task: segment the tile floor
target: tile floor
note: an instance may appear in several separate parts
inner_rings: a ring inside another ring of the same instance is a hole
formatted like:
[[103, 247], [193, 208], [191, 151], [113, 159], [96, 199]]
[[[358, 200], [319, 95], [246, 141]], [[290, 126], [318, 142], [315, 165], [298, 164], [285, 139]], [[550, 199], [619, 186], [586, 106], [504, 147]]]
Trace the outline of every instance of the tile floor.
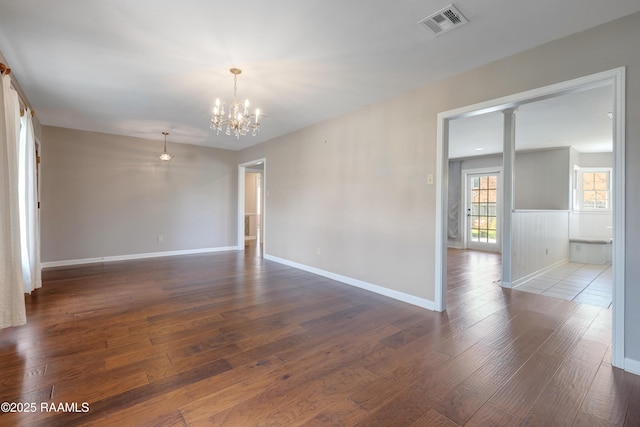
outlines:
[[612, 302], [612, 270], [610, 264], [604, 265], [574, 263], [570, 262], [555, 268], [513, 289], [574, 301], [583, 304], [595, 305], [602, 307], [609, 307]]

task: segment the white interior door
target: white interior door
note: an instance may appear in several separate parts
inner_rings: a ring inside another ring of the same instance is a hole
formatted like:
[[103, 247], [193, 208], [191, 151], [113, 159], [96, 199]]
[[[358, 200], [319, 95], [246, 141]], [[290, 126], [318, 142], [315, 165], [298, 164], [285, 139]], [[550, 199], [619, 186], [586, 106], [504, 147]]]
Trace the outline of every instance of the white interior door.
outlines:
[[466, 201], [466, 236], [467, 248], [472, 249], [500, 252], [499, 219], [500, 206], [499, 205], [499, 189], [500, 177], [499, 172], [476, 173], [470, 173], [466, 175]]

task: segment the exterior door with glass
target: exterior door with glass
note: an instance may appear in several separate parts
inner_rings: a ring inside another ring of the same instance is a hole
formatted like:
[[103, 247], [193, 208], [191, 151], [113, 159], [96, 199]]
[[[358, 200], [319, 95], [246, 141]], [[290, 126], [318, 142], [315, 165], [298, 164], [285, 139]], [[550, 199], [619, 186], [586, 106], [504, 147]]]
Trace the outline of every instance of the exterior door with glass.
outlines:
[[467, 174], [466, 184], [467, 188], [466, 220], [466, 238], [467, 248], [472, 249], [500, 252], [499, 219], [499, 172], [490, 172], [486, 173], [473, 173]]

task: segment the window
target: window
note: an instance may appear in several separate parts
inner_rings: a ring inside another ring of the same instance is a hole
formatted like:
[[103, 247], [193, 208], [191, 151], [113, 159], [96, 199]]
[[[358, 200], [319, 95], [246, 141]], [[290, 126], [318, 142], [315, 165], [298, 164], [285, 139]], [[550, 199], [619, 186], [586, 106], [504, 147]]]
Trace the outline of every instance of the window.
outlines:
[[574, 200], [574, 210], [585, 211], [611, 211], [611, 190], [610, 186], [611, 178], [611, 168], [580, 168], [576, 167], [576, 190]]
[[497, 244], [497, 189], [498, 175], [477, 175], [470, 176], [471, 206], [469, 212], [471, 232], [471, 242], [479, 242]]

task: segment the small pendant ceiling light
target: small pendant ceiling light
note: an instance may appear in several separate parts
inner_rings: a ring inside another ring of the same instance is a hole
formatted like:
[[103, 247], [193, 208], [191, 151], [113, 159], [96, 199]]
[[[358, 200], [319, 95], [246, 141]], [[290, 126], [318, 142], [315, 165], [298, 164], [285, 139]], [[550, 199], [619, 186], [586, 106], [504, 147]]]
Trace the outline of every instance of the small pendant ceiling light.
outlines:
[[165, 131], [161, 132], [164, 136], [164, 149], [162, 153], [158, 156], [158, 159], [164, 161], [169, 161], [172, 159], [171, 155], [167, 152], [166, 143], [166, 138], [169, 133]]
[[254, 114], [249, 113], [249, 99], [245, 100], [244, 103], [239, 103], [237, 99], [237, 77], [242, 71], [237, 68], [231, 68], [230, 71], [234, 76], [234, 96], [233, 101], [229, 107], [226, 116], [224, 103], [221, 103], [219, 98], [216, 99], [211, 120], [210, 128], [216, 131], [217, 136], [223, 131], [227, 135], [234, 134], [238, 140], [240, 136], [243, 136], [250, 132], [254, 137], [259, 130], [260, 122], [260, 110], [256, 109]]

